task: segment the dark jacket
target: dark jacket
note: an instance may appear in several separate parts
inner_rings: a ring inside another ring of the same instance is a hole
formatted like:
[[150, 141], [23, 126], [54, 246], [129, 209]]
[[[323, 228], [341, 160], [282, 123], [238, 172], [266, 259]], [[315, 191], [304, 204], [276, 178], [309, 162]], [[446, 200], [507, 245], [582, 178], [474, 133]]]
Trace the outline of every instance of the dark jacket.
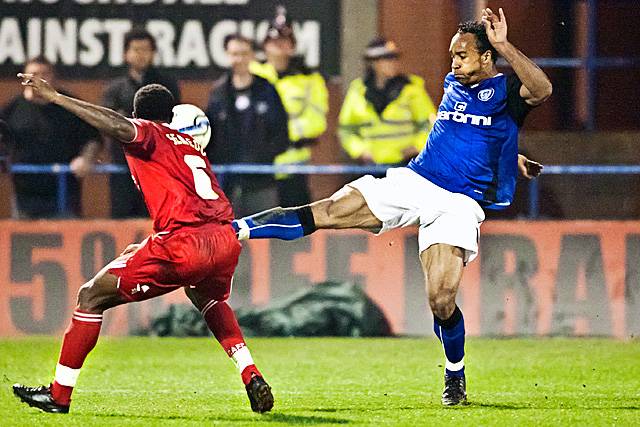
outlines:
[[[275, 87], [261, 77], [255, 76], [250, 89], [250, 102], [242, 128], [235, 105], [237, 92], [231, 81], [231, 77], [228, 72], [217, 81], [210, 95], [206, 113], [211, 123], [212, 129], [212, 138], [206, 150], [208, 157], [212, 164], [219, 164], [245, 162], [271, 164], [276, 155], [286, 150], [289, 144], [288, 133], [288, 118]], [[241, 131], [245, 132], [243, 137], [238, 139]], [[239, 143], [241, 138], [245, 142]]]

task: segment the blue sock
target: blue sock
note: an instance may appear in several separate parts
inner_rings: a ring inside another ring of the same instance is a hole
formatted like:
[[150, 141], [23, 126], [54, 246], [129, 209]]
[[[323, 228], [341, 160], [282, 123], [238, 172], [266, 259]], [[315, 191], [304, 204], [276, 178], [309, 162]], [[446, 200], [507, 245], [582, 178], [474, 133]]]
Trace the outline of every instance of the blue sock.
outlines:
[[440, 340], [444, 349], [446, 359], [445, 374], [453, 376], [464, 376], [464, 352], [465, 334], [464, 319], [461, 310], [457, 306], [452, 314], [447, 320], [442, 320], [434, 315], [434, 331], [436, 335]]
[[247, 217], [233, 221], [232, 225], [236, 231], [239, 240], [267, 238], [275, 238], [283, 240], [291, 240], [298, 239], [311, 233], [316, 230], [310, 206], [303, 206], [296, 208], [275, 208]]

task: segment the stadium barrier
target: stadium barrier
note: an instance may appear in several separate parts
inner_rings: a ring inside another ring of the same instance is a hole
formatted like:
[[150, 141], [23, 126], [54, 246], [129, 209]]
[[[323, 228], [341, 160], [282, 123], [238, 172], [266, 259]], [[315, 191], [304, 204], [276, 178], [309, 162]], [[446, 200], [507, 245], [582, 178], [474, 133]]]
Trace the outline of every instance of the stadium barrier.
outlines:
[[[326, 175], [345, 174], [351, 175], [382, 174], [387, 170], [389, 166], [379, 165], [368, 165], [364, 166], [344, 164], [324, 165], [301, 165], [235, 164], [228, 164], [224, 165], [211, 165], [221, 184], [227, 174], [273, 174], [277, 173], [292, 174], [322, 174]], [[55, 174], [57, 181], [57, 210], [60, 215], [64, 215], [68, 212], [67, 207], [67, 187], [66, 180], [71, 171], [70, 167], [65, 164], [49, 164], [45, 165], [29, 164], [14, 164], [9, 168], [13, 174]], [[640, 165], [545, 165], [542, 174], [547, 175], [640, 175]], [[539, 217], [539, 183], [536, 179], [529, 181], [529, 195], [528, 218], [534, 219]], [[94, 173], [129, 173], [128, 166], [112, 164], [104, 164], [94, 167]]]
[[[611, 336], [621, 339], [640, 334], [640, 221], [520, 221], [490, 221], [483, 225], [479, 258], [466, 267], [459, 302], [464, 312], [468, 332], [470, 336], [559, 335]], [[431, 335], [432, 318], [428, 311], [423, 276], [419, 267], [416, 229], [401, 229], [377, 237], [362, 231], [322, 231], [296, 241], [259, 240], [246, 242], [236, 274], [231, 304], [235, 307], [266, 304], [300, 287], [327, 280], [350, 281], [360, 284], [385, 313], [397, 334]], [[130, 243], [141, 240], [150, 232], [151, 222], [146, 220], [102, 220], [20, 221], [0, 220], [0, 336], [62, 333], [74, 306], [77, 289]], [[170, 303], [187, 303], [187, 298], [181, 290], [157, 299], [116, 308], [105, 315], [104, 332], [113, 335], [131, 334], [145, 326], [152, 315], [163, 312]]]

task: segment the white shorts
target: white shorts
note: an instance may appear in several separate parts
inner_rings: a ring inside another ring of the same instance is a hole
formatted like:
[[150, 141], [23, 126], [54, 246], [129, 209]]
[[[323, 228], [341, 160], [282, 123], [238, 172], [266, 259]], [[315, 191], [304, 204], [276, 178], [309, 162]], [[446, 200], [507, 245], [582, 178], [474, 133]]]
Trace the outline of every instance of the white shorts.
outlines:
[[420, 224], [418, 237], [420, 253], [437, 243], [442, 243], [462, 248], [465, 253], [465, 263], [472, 260], [477, 256], [480, 224], [486, 219], [483, 210], [475, 200], [463, 194], [450, 192], [438, 186], [406, 167], [388, 169], [385, 178], [375, 178], [368, 174], [346, 185], [358, 190], [363, 196], [370, 210], [384, 224], [378, 234], [392, 229]]

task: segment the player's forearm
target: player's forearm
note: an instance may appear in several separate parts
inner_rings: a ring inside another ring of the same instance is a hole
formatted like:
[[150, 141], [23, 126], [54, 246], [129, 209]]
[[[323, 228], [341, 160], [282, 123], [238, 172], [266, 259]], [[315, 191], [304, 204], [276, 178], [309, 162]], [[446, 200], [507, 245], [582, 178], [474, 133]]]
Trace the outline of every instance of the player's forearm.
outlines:
[[96, 105], [60, 94], [54, 98], [53, 102], [69, 111], [101, 132], [122, 141], [130, 142], [135, 136], [135, 129], [132, 123], [127, 120], [124, 116], [110, 109]]
[[102, 147], [101, 143], [97, 141], [91, 140], [84, 145], [81, 151], [81, 156], [87, 159], [90, 163], [95, 163], [95, 162]]
[[535, 105], [542, 103], [552, 94], [552, 85], [549, 79], [542, 69], [541, 69], [531, 60], [513, 45], [508, 41], [494, 46], [500, 55], [509, 63], [524, 86], [530, 92], [531, 96], [528, 100], [530, 104]]

